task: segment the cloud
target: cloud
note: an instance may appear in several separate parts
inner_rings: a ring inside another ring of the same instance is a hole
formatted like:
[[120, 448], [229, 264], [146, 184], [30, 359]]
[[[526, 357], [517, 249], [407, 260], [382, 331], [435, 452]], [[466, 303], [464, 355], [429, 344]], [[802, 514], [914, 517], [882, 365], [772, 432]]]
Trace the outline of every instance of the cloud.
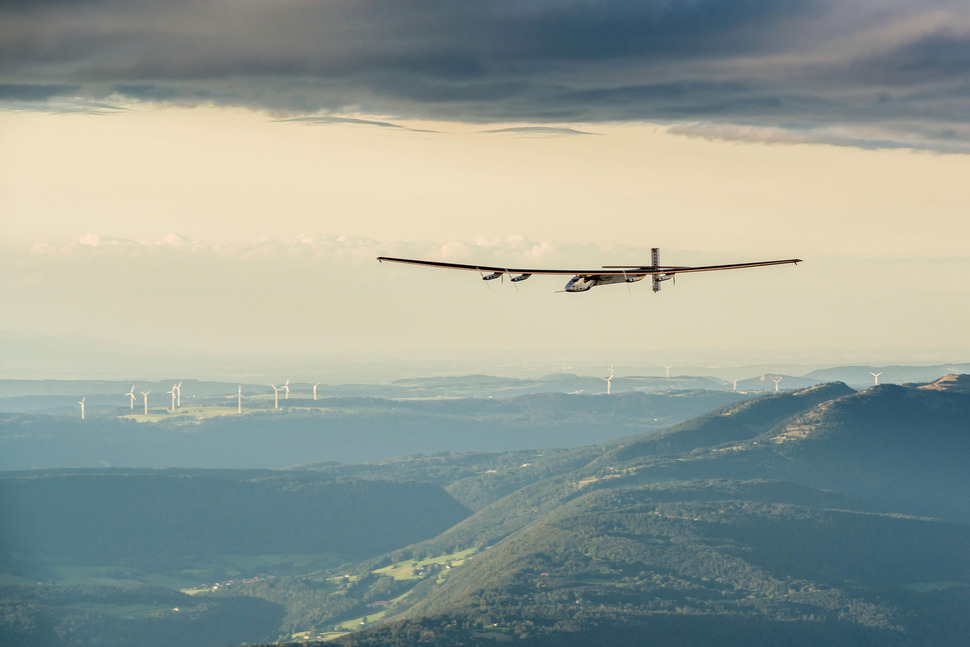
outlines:
[[[735, 124], [701, 123], [681, 123], [668, 128], [667, 133], [715, 141], [760, 143], [765, 144], [823, 144], [835, 146], [847, 146], [872, 150], [881, 149], [895, 149], [909, 147], [906, 143], [889, 139], [881, 139], [875, 136], [866, 137], [865, 128], [850, 134], [833, 129], [817, 128], [802, 130], [795, 127], [789, 128], [769, 127]], [[960, 152], [957, 148], [951, 152]], [[941, 144], [940, 151], [945, 150]]]
[[[338, 260], [371, 261], [380, 253], [379, 244], [371, 239], [338, 235], [301, 235], [289, 240], [267, 237], [240, 243], [232, 243], [197, 240], [179, 233], [171, 232], [157, 239], [139, 240], [119, 238], [88, 232], [71, 241], [64, 243], [43, 242], [32, 245], [29, 250], [30, 255], [39, 258], [65, 258], [98, 255], [104, 258], [163, 257], [208, 257], [218, 260], [231, 259], [241, 261], [294, 258], [315, 259], [325, 257]], [[433, 246], [427, 242], [422, 248], [426, 250]]]
[[54, 98], [74, 95], [81, 89], [81, 85], [49, 84], [30, 84], [0, 83], [0, 101], [9, 102], [13, 101], [26, 102], [35, 102], [48, 100]]
[[88, 0], [84, 2], [7, 2], [0, 6], [0, 101], [103, 103], [133, 101], [185, 104], [241, 105], [321, 123], [350, 114], [391, 115], [391, 121], [361, 120], [393, 127], [393, 119], [437, 119], [470, 122], [524, 122], [534, 125], [615, 121], [702, 122], [790, 130], [815, 141], [826, 141], [824, 129], [876, 127], [884, 134], [876, 139], [851, 135], [843, 141], [947, 151], [970, 151], [966, 106], [970, 92], [970, 7], [962, 0], [915, 3], [902, 0], [867, 0], [853, 4], [828, 0], [597, 0], [501, 0], [473, 3], [426, 0], [404, 3], [393, 0], [291, 0], [242, 4], [218, 0], [159, 1]]
[[592, 133], [586, 132], [572, 128], [564, 127], [536, 126], [523, 126], [521, 127], [513, 127], [489, 130], [484, 132], [491, 133], [506, 133], [532, 135], [587, 135]]
[[[88, 232], [71, 241], [61, 243], [47, 242], [34, 244], [27, 251], [30, 264], [42, 264], [50, 261], [131, 262], [151, 261], [170, 262], [198, 259], [237, 263], [286, 262], [320, 262], [324, 264], [372, 265], [378, 255], [491, 264], [534, 262], [575, 265], [577, 258], [610, 260], [618, 257], [647, 259], [649, 255], [649, 248], [633, 245], [604, 247], [596, 244], [563, 245], [547, 240], [535, 240], [516, 234], [494, 237], [482, 237], [472, 240], [392, 240], [378, 241], [364, 237], [340, 235], [300, 235], [290, 239], [263, 237], [246, 242], [232, 243], [198, 240], [174, 232], [157, 239], [139, 241]], [[22, 252], [7, 249], [9, 257], [18, 257]]]
[[313, 116], [286, 118], [279, 121], [290, 122], [301, 122], [313, 125], [344, 124], [350, 124], [370, 126], [385, 128], [405, 130], [413, 132], [434, 132], [434, 131], [423, 129], [417, 129], [385, 121], [347, 117], [341, 117], [329, 115], [311, 115]]

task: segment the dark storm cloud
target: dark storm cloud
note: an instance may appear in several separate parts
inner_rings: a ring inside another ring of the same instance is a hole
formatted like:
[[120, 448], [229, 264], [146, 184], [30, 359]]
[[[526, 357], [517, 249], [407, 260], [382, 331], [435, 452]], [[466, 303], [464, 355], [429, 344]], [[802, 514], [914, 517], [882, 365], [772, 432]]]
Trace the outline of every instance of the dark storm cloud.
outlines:
[[774, 0], [738, 0], [733, 2], [696, 0], [680, 2], [644, 2], [560, 3], [522, 23], [518, 30], [532, 55], [565, 60], [605, 60], [628, 57], [667, 58], [701, 58], [723, 54], [755, 53], [772, 49], [784, 35], [784, 21], [796, 16], [810, 16], [818, 4], [813, 0], [778, 2]]
[[73, 96], [82, 88], [78, 85], [38, 84], [20, 84], [0, 83], [0, 101], [16, 101], [29, 102], [42, 101], [57, 97]]
[[271, 3], [197, 0], [127, 2], [120, 0], [18, 2], [0, 0], [0, 82], [8, 88], [37, 88], [35, 100], [69, 93], [97, 101], [121, 97], [158, 102], [244, 105], [292, 115], [352, 112], [467, 121], [607, 121], [612, 120], [701, 121], [798, 130], [805, 133], [832, 128], [865, 128], [858, 141], [882, 138], [909, 146], [948, 150], [969, 142], [967, 97], [970, 86], [970, 8], [965, 1], [861, 0], [852, 4], [828, 0], [508, 0], [457, 3], [452, 0], [278, 0]]
[[182, 87], [171, 85], [139, 84], [117, 84], [112, 87], [112, 94], [125, 96], [133, 99], [154, 102], [162, 102], [179, 100], [194, 99], [202, 101], [211, 100], [215, 98], [213, 94], [204, 90], [192, 90]]
[[864, 56], [852, 61], [848, 69], [849, 77], [858, 82], [877, 82], [892, 85], [921, 85], [930, 80], [943, 81], [962, 79], [966, 82], [970, 77], [970, 34], [960, 34], [941, 32], [929, 34], [913, 42], [906, 43], [884, 53]]

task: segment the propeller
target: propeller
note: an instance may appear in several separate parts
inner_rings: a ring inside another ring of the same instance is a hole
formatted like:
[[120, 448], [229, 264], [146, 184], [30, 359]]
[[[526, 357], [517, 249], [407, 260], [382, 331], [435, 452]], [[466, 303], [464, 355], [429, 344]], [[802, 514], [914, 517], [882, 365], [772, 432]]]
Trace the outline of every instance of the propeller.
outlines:
[[481, 270], [479, 270], [479, 272], [485, 285], [489, 291], [491, 291], [491, 287], [489, 281]]

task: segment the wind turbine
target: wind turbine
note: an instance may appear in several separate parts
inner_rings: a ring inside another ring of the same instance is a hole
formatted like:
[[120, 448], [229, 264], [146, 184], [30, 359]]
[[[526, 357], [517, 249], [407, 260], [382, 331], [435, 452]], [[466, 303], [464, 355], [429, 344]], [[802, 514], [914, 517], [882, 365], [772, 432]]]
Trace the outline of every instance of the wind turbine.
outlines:
[[233, 395], [225, 396], [226, 398], [230, 398], [237, 397], [237, 413], [241, 413], [241, 401], [243, 397], [241, 393], [241, 385], [239, 385], [237, 393], [234, 397]]
[[175, 391], [176, 401], [176, 407], [180, 408], [181, 404], [180, 403], [180, 388], [183, 382], [181, 381], [174, 385], [173, 386], [173, 390]]
[[732, 380], [733, 389], [731, 390], [736, 391], [737, 391], [737, 383], [739, 380], [740, 379], [736, 378]]
[[879, 376], [883, 373], [881, 372], [877, 372], [879, 373], [874, 372], [870, 372], [871, 376], [872, 374], [874, 378], [874, 385], [878, 385], [879, 383]]
[[147, 392], [140, 392], [143, 396], [144, 400], [144, 415], [148, 416], [148, 395], [151, 391]]
[[614, 376], [614, 368], [611, 366], [609, 370], [609, 376], [606, 378], [598, 378], [606, 382], [607, 386], [607, 395], [611, 395], [611, 381]]
[[666, 372], [666, 378], [669, 382], [670, 376], [670, 369], [673, 367], [671, 366], [664, 365]]
[[176, 406], [176, 391], [174, 386], [173, 384], [173, 389], [168, 392], [165, 392], [172, 395], [172, 400], [171, 409], [174, 413]]
[[136, 397], [134, 394], [134, 385], [132, 385], [131, 390], [127, 393], [123, 395], [125, 395], [130, 397], [130, 409], [133, 410], [134, 400], [135, 402]]
[[777, 392], [779, 391], [779, 384], [783, 379], [783, 377], [779, 376], [774, 377], [772, 380], [775, 384], [775, 388], [774, 391]]
[[81, 408], [81, 419], [84, 420], [85, 418], [85, 404], [86, 396], [84, 396], [81, 401], [78, 402]]
[[288, 385], [291, 379], [287, 379], [285, 383], [281, 388], [281, 389], [285, 391], [285, 399], [288, 400], [290, 390]]
[[280, 389], [274, 385], [270, 385], [274, 390], [274, 407], [275, 409], [279, 409], [278, 404], [278, 394]]
[[313, 386], [313, 400], [316, 401], [317, 399], [317, 388], [319, 384], [320, 383], [314, 383]]

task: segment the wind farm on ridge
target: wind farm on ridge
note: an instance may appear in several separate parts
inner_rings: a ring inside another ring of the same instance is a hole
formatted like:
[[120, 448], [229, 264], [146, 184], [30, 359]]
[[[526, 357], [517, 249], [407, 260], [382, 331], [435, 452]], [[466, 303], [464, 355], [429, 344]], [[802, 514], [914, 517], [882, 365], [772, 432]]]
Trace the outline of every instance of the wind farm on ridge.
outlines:
[[[511, 397], [530, 393], [554, 391], [576, 395], [610, 395], [634, 391], [651, 392], [692, 390], [727, 390], [741, 393], [756, 392], [781, 392], [821, 383], [821, 378], [766, 372], [751, 378], [698, 376], [696, 368], [671, 375], [672, 365], [661, 364], [654, 369], [655, 375], [618, 374], [614, 365], [610, 365], [605, 376], [551, 375], [535, 380], [480, 376], [462, 376], [398, 380], [386, 385], [326, 385], [320, 381], [295, 383], [289, 378], [265, 385], [237, 383], [235, 392], [230, 392], [226, 383], [191, 380], [186, 402], [182, 401], [184, 380], [152, 384], [142, 391], [136, 382], [126, 392], [119, 394], [117, 406], [111, 402], [107, 393], [78, 393], [79, 416], [83, 420], [93, 415], [109, 415], [141, 422], [153, 422], [162, 420], [197, 421], [216, 416], [237, 415], [258, 412], [325, 409], [327, 402], [320, 402], [322, 385], [324, 399], [349, 396], [386, 397], [397, 399], [430, 399], [472, 397]], [[878, 386], [885, 370], [868, 370], [845, 380], [858, 387]], [[901, 383], [899, 367], [890, 367], [894, 382]], [[170, 397], [153, 401], [149, 398], [153, 391]], [[124, 398], [128, 398], [128, 410], [123, 409]], [[142, 406], [136, 408], [139, 392]], [[88, 396], [97, 398], [89, 403]]]

